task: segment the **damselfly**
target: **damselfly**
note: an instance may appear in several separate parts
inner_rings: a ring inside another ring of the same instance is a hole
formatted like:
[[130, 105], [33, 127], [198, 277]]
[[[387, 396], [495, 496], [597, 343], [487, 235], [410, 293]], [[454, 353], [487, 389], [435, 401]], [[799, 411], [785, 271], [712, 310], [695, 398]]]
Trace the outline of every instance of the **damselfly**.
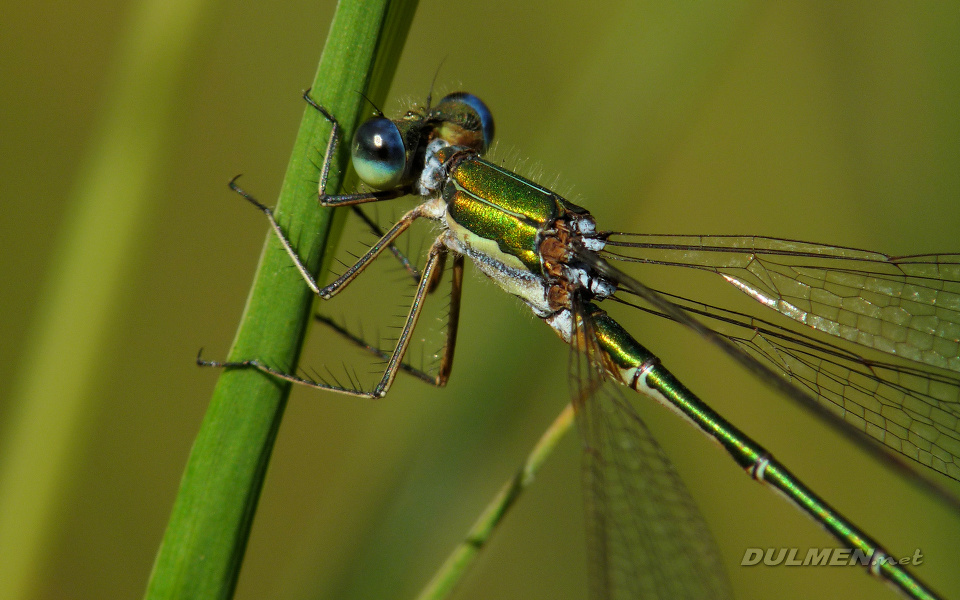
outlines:
[[[418, 219], [427, 218], [440, 224], [395, 348], [383, 354], [387, 366], [373, 389], [361, 389], [294, 375], [255, 357], [241, 362], [202, 362], [214, 366], [257, 369], [284, 380], [354, 396], [383, 397], [404, 365], [404, 357], [426, 298], [439, 284], [449, 259], [452, 275], [451, 318], [434, 385], [445, 385], [452, 363], [465, 257], [507, 292], [517, 297], [573, 347], [571, 367], [572, 396], [583, 441], [592, 552], [598, 556], [590, 576], [595, 597], [723, 597], [729, 594], [709, 533], [673, 468], [621, 390], [628, 388], [653, 398], [717, 441], [750, 476], [775, 488], [861, 558], [867, 569], [916, 599], [936, 597], [924, 584], [890, 558], [890, 554], [796, 479], [765, 450], [701, 402], [599, 305], [605, 301], [650, 311], [690, 327], [773, 386], [848, 431], [862, 431], [898, 453], [960, 480], [960, 254], [941, 254], [893, 258], [880, 253], [773, 238], [717, 236], [665, 236], [599, 231], [591, 213], [541, 186], [481, 157], [494, 137], [493, 118], [477, 97], [457, 92], [393, 121], [379, 115], [357, 128], [351, 149], [356, 172], [376, 192], [329, 195], [325, 185], [340, 132], [334, 117], [305, 94], [306, 100], [334, 124], [318, 182], [322, 206], [351, 206], [415, 195], [422, 199], [336, 280], [322, 288], [298, 257], [295, 246], [267, 208], [233, 183], [232, 187], [264, 213], [309, 287], [325, 300], [339, 293]], [[793, 322], [774, 320], [658, 294], [611, 264], [612, 260], [708, 270]], [[844, 344], [824, 342], [815, 330], [886, 355], [884, 359], [868, 358]]]

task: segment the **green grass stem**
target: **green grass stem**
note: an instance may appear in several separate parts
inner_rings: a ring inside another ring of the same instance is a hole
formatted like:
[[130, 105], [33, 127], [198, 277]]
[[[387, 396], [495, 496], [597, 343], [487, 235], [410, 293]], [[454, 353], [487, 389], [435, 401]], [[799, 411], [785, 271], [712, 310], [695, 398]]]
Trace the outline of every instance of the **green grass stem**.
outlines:
[[[179, 598], [228, 598], [232, 596], [271, 451], [291, 386], [250, 369], [223, 371], [190, 455], [146, 593], [148, 600]], [[361, 92], [378, 103], [385, 95], [416, 7], [416, 1], [343, 0], [338, 7], [312, 87], [311, 95], [338, 118], [344, 132], [352, 132], [365, 102]], [[314, 299], [273, 233], [269, 233], [229, 360], [258, 359], [295, 368]], [[331, 226], [331, 212], [317, 206], [317, 171], [331, 126], [316, 110], [306, 107], [274, 214], [296, 244], [301, 257], [317, 273]], [[337, 189], [346, 166], [348, 142], [343, 142], [334, 163], [327, 189]], [[250, 210], [238, 199], [232, 209]]]
[[468, 532], [464, 539], [454, 550], [417, 597], [417, 600], [440, 600], [449, 596], [466, 574], [510, 509], [523, 492], [533, 481], [537, 472], [566, 433], [572, 428], [574, 413], [572, 404], [568, 404], [543, 434], [515, 475], [507, 481], [483, 511]]

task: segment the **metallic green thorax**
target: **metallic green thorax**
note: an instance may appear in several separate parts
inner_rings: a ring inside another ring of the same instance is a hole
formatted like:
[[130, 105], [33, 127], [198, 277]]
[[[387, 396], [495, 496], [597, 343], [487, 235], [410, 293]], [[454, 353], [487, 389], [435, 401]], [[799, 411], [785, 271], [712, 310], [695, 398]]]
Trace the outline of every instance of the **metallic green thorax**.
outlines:
[[569, 213], [584, 214], [585, 210], [528, 180], [471, 154], [451, 169], [450, 176], [443, 189], [443, 197], [447, 204], [447, 222], [458, 236], [474, 246], [487, 242], [485, 252], [489, 253], [494, 242], [499, 252], [497, 258], [505, 264], [543, 276], [538, 245], [543, 231], [551, 227], [557, 219]]

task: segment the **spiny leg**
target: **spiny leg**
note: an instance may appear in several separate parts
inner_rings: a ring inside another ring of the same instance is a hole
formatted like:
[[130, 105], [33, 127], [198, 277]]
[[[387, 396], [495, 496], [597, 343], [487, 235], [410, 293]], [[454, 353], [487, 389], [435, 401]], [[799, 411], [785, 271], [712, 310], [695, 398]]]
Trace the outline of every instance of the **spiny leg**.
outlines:
[[353, 265], [339, 278], [324, 288], [320, 288], [315, 278], [302, 261], [283, 230], [275, 218], [272, 210], [261, 203], [235, 183], [237, 176], [229, 184], [232, 189], [243, 197], [265, 214], [284, 248], [293, 261], [305, 282], [314, 293], [325, 299], [331, 298], [340, 291], [368, 266], [370, 262], [374, 259], [418, 218], [423, 216], [423, 206], [419, 205], [409, 211], [376, 243]]
[[[310, 97], [308, 88], [302, 95], [305, 101], [331, 123], [332, 127], [325, 152], [320, 178], [318, 184], [318, 200], [321, 205], [330, 207], [351, 205], [354, 211], [361, 219], [379, 238], [385, 234], [378, 225], [364, 213], [358, 204], [382, 200], [386, 200], [410, 194], [412, 190], [408, 188], [402, 188], [385, 192], [364, 193], [345, 195], [331, 195], [326, 193], [326, 185], [333, 156], [339, 143], [340, 129], [339, 123], [332, 114]], [[419, 282], [420, 274], [412, 264], [392, 243], [389, 248], [415, 280]]]
[[[450, 302], [446, 334], [439, 365], [436, 375], [432, 375], [405, 362], [401, 362], [399, 369], [433, 386], [444, 387], [448, 381], [452, 366], [457, 335], [461, 301], [464, 260], [463, 255], [456, 254], [453, 260]], [[348, 330], [325, 315], [316, 314], [314, 318], [348, 340], [385, 361], [389, 360], [389, 354]], [[433, 281], [438, 282], [443, 270], [443, 254], [441, 254], [434, 271], [438, 276], [433, 277]], [[429, 282], [424, 293], [429, 294], [432, 290]]]
[[[316, 321], [329, 328], [334, 332], [352, 343], [373, 355], [383, 360], [384, 364], [389, 360], [389, 353], [370, 343], [360, 336], [352, 332], [329, 317], [321, 314], [317, 314], [313, 316]], [[436, 377], [421, 369], [419, 369], [407, 362], [402, 362], [399, 369], [431, 385], [436, 385]]]
[[[439, 237], [431, 247], [411, 309], [394, 350], [381, 380], [372, 392], [332, 385], [293, 375], [269, 366], [258, 359], [239, 361], [210, 361], [202, 359], [198, 352], [197, 365], [221, 368], [254, 368], [285, 381], [359, 397], [376, 398], [382, 397], [390, 387], [409, 344], [411, 332], [422, 310], [423, 298], [439, 279], [435, 274], [436, 268], [443, 260], [446, 250], [442, 241]], [[313, 276], [300, 259], [289, 240], [275, 219], [272, 210], [258, 201], [235, 184], [235, 178], [229, 186], [263, 212], [306, 283], [312, 291], [327, 300], [343, 289], [398, 236], [404, 232], [422, 213], [422, 205], [409, 211], [355, 264], [342, 276], [330, 285], [321, 289]], [[455, 282], [462, 280], [463, 260], [460, 256], [459, 269], [455, 269]], [[452, 351], [446, 351], [441, 365], [449, 363], [448, 355], [452, 358]]]
[[[255, 368], [280, 379], [300, 384], [361, 397], [382, 397], [393, 381], [409, 344], [411, 332], [422, 310], [424, 295], [435, 287], [440, 277], [433, 275], [437, 266], [442, 263], [446, 251], [442, 241], [439, 237], [432, 245], [424, 271], [408, 317], [383, 376], [372, 393], [319, 382], [289, 374], [269, 366], [257, 359], [241, 361], [209, 361], [202, 359], [199, 352], [196, 360], [199, 365], [223, 368]], [[314, 276], [306, 267], [276, 219], [271, 209], [261, 203], [236, 184], [237, 177], [230, 181], [229, 186], [265, 214], [284, 248], [310, 289], [325, 299], [329, 299], [344, 288], [378, 256], [385, 247], [392, 247], [392, 242], [410, 226], [412, 222], [424, 214], [423, 204], [409, 211], [362, 257], [342, 276], [328, 286], [321, 289]], [[332, 127], [325, 154], [319, 184], [319, 203], [324, 206], [344, 206], [395, 198], [407, 194], [409, 190], [402, 188], [376, 193], [334, 196], [324, 193], [333, 155], [338, 144], [340, 126], [334, 116], [310, 98], [308, 90], [304, 95], [305, 100], [331, 122]], [[449, 362], [446, 356], [452, 354], [446, 350], [444, 362]]]
[[[420, 281], [420, 272], [413, 264], [406, 255], [393, 244], [390, 244], [389, 249], [407, 272], [408, 272], [415, 282]], [[363, 221], [374, 235], [378, 238], [384, 237], [385, 233], [379, 225], [365, 213], [360, 206], [355, 205], [350, 208]]]
[[[374, 245], [338, 278], [325, 287], [316, 292], [325, 299], [331, 298], [343, 289], [376, 258], [382, 253], [385, 248], [390, 247], [395, 239], [410, 227], [415, 220], [424, 216], [425, 206], [421, 204], [415, 207], [403, 215], [392, 228], [385, 233]], [[437, 283], [427, 280], [427, 289], [432, 289]], [[425, 268], [420, 279], [427, 278], [427, 272]], [[442, 255], [435, 260], [443, 261]]]
[[[442, 255], [447, 252], [443, 239], [443, 234], [434, 241], [428, 253], [428, 258], [406, 321], [400, 333], [395, 350], [391, 356], [381, 381], [374, 390], [374, 397], [382, 397], [386, 393], [393, 381], [409, 345], [411, 333], [415, 327], [423, 308], [423, 304], [434, 270], [438, 267]], [[441, 362], [441, 373], [438, 377], [438, 385], [444, 385], [449, 371], [448, 355], [452, 361], [452, 350], [445, 350], [444, 357]], [[460, 257], [460, 273], [459, 277], [462, 281], [462, 257]], [[457, 279], [455, 263], [453, 279]], [[454, 324], [454, 333], [457, 328]], [[445, 368], [446, 374], [442, 374]]]
[[310, 97], [308, 89], [303, 94], [304, 100], [312, 107], [319, 111], [332, 125], [326, 148], [318, 186], [318, 200], [321, 206], [328, 207], [350, 206], [364, 203], [395, 199], [412, 193], [412, 188], [408, 185], [389, 190], [362, 193], [338, 195], [327, 194], [326, 186], [331, 164], [339, 142], [340, 134], [340, 125], [333, 115]]
[[[331, 163], [338, 144], [340, 127], [336, 118], [310, 97], [308, 89], [303, 95], [304, 99], [330, 122], [332, 126], [325, 153], [319, 184], [319, 201], [322, 206], [343, 206], [396, 198], [408, 194], [404, 189], [391, 190], [385, 193], [359, 194], [344, 196], [331, 196], [324, 193]], [[261, 203], [237, 185], [239, 175], [230, 180], [229, 187], [247, 200], [265, 214], [287, 253], [291, 258], [306, 283], [313, 292], [327, 299], [334, 295], [359, 272], [367, 265], [356, 264], [348, 270], [346, 280], [333, 282], [330, 286], [321, 290], [314, 276], [305, 266], [275, 218], [272, 209]], [[390, 241], [405, 230], [418, 215], [411, 216], [415, 209], [406, 214], [392, 230], [384, 235], [384, 239], [392, 233]], [[368, 252], [365, 256], [368, 262], [377, 256], [382, 249], [381, 242], [373, 247], [379, 249], [374, 253]]]
[[240, 195], [266, 215], [270, 224], [288, 255], [291, 257], [301, 276], [308, 286], [315, 294], [319, 294], [320, 290], [315, 278], [312, 273], [308, 270], [292, 246], [289, 240], [275, 218], [272, 209], [262, 204], [251, 195], [237, 185], [236, 181], [241, 175], [237, 175], [228, 184], [231, 189]]
[[[424, 272], [409, 311], [408, 315], [399, 335], [396, 346], [389, 359], [383, 374], [373, 391], [369, 392], [332, 385], [293, 375], [271, 367], [256, 359], [240, 361], [205, 361], [198, 352], [197, 365], [221, 368], [253, 368], [280, 379], [305, 386], [341, 393], [352, 396], [368, 398], [381, 398], [386, 394], [393, 382], [409, 345], [411, 334], [416, 325], [422, 311], [424, 299], [427, 293], [428, 282], [440, 261], [440, 256], [447, 251], [440, 237], [431, 246]], [[452, 351], [445, 352], [445, 362], [448, 355], [452, 358]], [[445, 369], [449, 374], [449, 366]]]
[[[452, 368], [458, 329], [462, 289], [462, 283], [464, 268], [464, 255], [456, 254], [453, 259], [451, 289], [451, 293], [446, 338], [442, 356], [435, 382], [438, 387], [446, 386]], [[427, 292], [436, 286], [435, 282], [431, 287], [428, 283]]]

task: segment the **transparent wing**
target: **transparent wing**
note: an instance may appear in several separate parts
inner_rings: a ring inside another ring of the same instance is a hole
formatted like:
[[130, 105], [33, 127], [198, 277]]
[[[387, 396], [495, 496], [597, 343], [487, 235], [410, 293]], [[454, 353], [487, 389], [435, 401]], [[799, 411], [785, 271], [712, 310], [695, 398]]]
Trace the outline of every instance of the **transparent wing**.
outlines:
[[571, 350], [570, 378], [577, 423], [584, 445], [583, 472], [590, 555], [591, 597], [595, 599], [678, 598], [727, 598], [731, 596], [715, 544], [696, 506], [669, 460], [624, 395], [620, 386], [605, 379], [602, 355], [589, 322], [581, 322], [577, 337], [584, 351]]
[[713, 272], [763, 304], [798, 322], [857, 344], [935, 367], [960, 373], [960, 254], [936, 254], [895, 257], [875, 252], [838, 246], [828, 246], [793, 240], [754, 236], [690, 236], [611, 233], [604, 256], [609, 259], [695, 268]]
[[[748, 353], [768, 364], [784, 377], [816, 397], [849, 425], [867, 434], [899, 453], [960, 481], [960, 378], [954, 372], [891, 357], [875, 351], [855, 351], [851, 344], [830, 343], [828, 337], [811, 330], [803, 331], [749, 315], [662, 293], [669, 300], [690, 313], [701, 317], [706, 325]], [[620, 299], [621, 303], [663, 316], [655, 311]]]
[[[764, 305], [813, 329], [777, 324], [770, 320], [666, 295], [673, 302], [691, 313], [709, 318], [709, 327], [811, 394], [850, 425], [905, 456], [960, 481], [960, 255], [948, 254], [896, 257], [851, 248], [820, 246], [803, 242], [759, 237], [707, 236], [650, 236], [612, 233], [605, 258], [658, 265], [682, 266], [716, 273]], [[631, 292], [628, 286], [621, 285], [621, 292]]]

